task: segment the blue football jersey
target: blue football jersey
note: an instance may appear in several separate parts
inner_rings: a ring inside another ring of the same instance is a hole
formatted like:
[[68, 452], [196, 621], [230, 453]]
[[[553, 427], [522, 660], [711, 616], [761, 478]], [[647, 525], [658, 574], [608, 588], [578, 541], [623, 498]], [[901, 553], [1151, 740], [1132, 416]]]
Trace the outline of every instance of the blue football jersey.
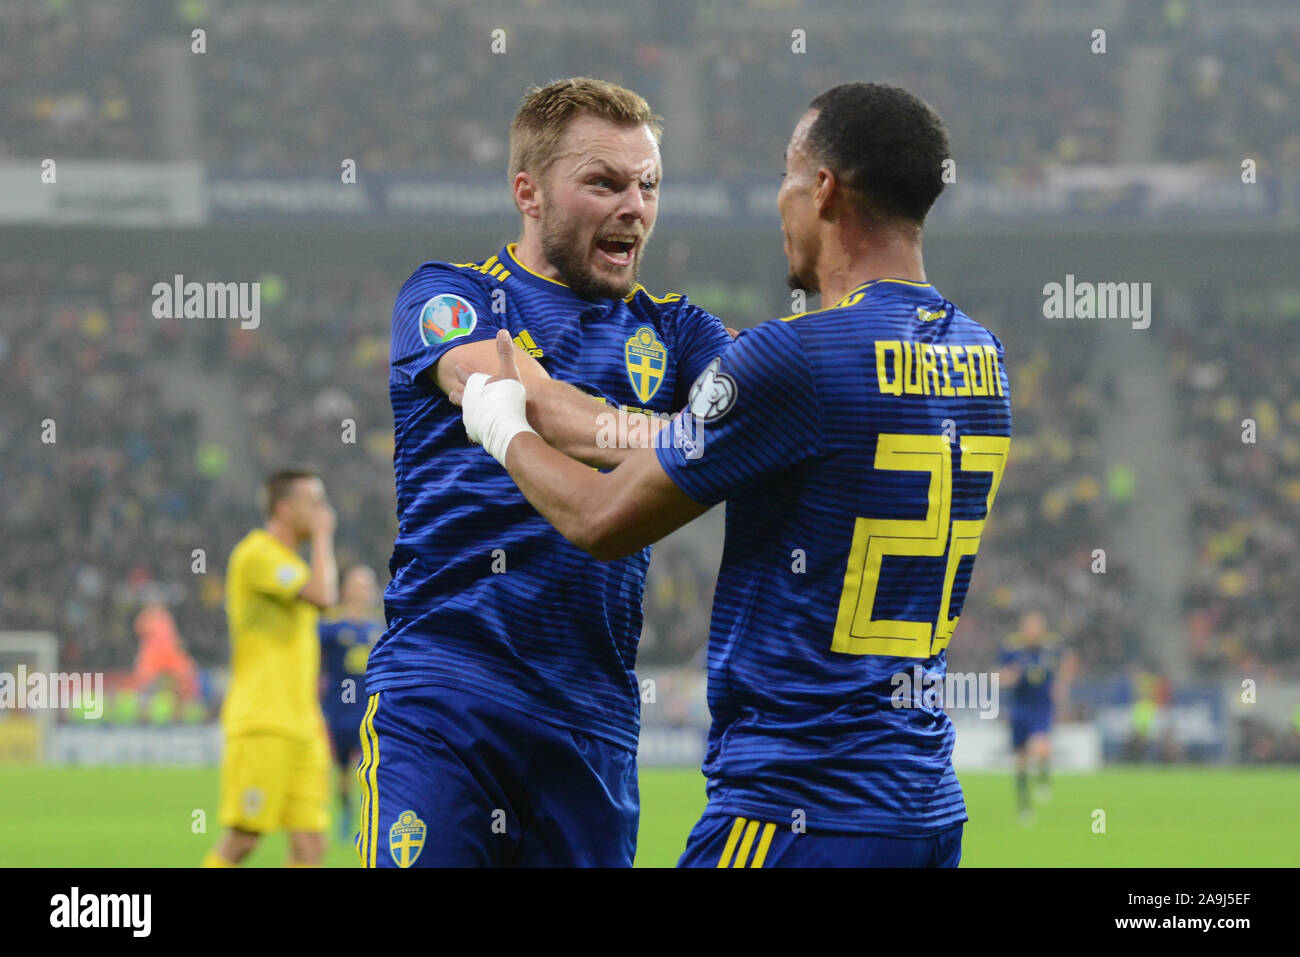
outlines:
[[1037, 645], [1030, 645], [1015, 636], [998, 658], [1001, 664], [1012, 665], [1019, 669], [1020, 677], [1011, 690], [1012, 717], [1019, 713], [1048, 709], [1052, 704], [1052, 687], [1061, 665], [1061, 650], [1053, 639]]
[[[367, 699], [365, 676], [368, 655], [382, 633], [382, 628], [378, 623], [367, 620], [336, 619], [321, 622], [318, 627], [321, 644], [322, 709], [328, 724], [359, 727]], [[352, 685], [345, 687], [344, 681], [351, 681]]]
[[828, 309], [763, 324], [739, 337], [692, 387], [688, 409], [655, 439], [660, 463], [683, 492], [704, 505], [727, 500], [725, 545], [714, 602], [708, 659], [708, 697], [713, 720], [705, 759], [710, 813], [804, 823], [808, 831], [930, 835], [966, 820], [963, 797], [951, 764], [954, 730], [940, 703], [918, 693], [908, 707], [894, 707], [895, 676], [921, 674], [928, 689], [945, 676], [947, 647], [962, 609], [977, 549], [1009, 452], [1011, 411], [1001, 343], [927, 284], [878, 279], [859, 288]]
[[541, 719], [635, 750], [639, 729], [639, 694], [633, 666], [642, 623], [641, 601], [650, 550], [602, 564], [569, 543], [530, 506], [503, 468], [483, 450], [467, 441], [460, 412], [431, 380], [437, 359], [456, 345], [492, 338], [503, 328], [555, 378], [571, 383], [602, 401], [632, 409], [671, 413], [683, 405], [690, 384], [731, 341], [720, 320], [676, 295], [656, 299], [639, 286], [624, 299], [584, 300], [566, 285], [531, 272], [514, 259], [513, 244], [483, 262], [474, 264], [425, 263], [409, 278], [398, 295], [392, 318], [390, 390], [395, 426], [394, 458], [399, 526], [385, 599], [388, 627], [371, 656], [366, 685], [371, 692], [417, 685], [443, 685], [480, 694]]

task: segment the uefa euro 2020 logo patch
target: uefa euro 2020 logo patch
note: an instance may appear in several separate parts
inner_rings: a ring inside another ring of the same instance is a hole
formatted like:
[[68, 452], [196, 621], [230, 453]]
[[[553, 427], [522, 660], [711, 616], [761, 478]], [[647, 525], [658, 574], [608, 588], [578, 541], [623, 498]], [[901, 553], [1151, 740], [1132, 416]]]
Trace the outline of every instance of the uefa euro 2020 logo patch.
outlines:
[[424, 305], [419, 315], [421, 337], [426, 346], [431, 346], [467, 335], [474, 329], [477, 321], [476, 312], [470, 303], [458, 295], [447, 293], [432, 297]]
[[389, 837], [390, 849], [394, 862], [401, 868], [406, 868], [412, 865], [419, 856], [424, 845], [427, 832], [425, 822], [418, 818], [414, 811], [409, 809], [402, 812], [391, 827]]
[[625, 342], [625, 358], [630, 382], [637, 397], [642, 404], [648, 403], [657, 391], [663, 380], [666, 367], [667, 351], [663, 343], [657, 339], [654, 330], [647, 326], [642, 326]]

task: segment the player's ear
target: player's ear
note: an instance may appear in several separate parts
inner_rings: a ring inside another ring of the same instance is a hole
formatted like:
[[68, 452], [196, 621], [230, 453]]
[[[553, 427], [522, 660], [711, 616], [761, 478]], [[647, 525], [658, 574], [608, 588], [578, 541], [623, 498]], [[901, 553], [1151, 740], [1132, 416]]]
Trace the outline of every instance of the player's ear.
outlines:
[[833, 171], [827, 167], [820, 167], [817, 172], [813, 198], [815, 207], [819, 213], [825, 213], [842, 190]]
[[521, 171], [516, 174], [514, 181], [514, 196], [517, 208], [523, 215], [535, 218], [540, 215], [540, 191], [536, 182], [530, 173]]

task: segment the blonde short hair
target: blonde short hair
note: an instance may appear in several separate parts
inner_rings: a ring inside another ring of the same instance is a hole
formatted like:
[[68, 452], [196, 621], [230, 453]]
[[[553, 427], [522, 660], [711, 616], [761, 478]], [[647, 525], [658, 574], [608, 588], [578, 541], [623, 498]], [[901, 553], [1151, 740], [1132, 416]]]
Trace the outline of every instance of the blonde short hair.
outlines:
[[644, 98], [632, 91], [612, 83], [587, 77], [574, 77], [552, 82], [543, 87], [530, 86], [512, 123], [510, 133], [509, 175], [512, 184], [518, 172], [525, 171], [538, 177], [544, 176], [557, 157], [560, 144], [570, 122], [577, 117], [590, 115], [624, 127], [647, 125], [658, 143], [662, 133], [662, 119], [654, 114]]

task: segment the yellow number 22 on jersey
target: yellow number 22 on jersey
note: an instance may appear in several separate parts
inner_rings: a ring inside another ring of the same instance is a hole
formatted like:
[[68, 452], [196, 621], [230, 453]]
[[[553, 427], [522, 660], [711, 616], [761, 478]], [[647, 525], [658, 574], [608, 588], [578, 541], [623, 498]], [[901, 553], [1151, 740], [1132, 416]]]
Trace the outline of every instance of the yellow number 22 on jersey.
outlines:
[[[967, 436], [960, 439], [962, 471], [992, 472], [984, 519], [952, 521], [952, 449], [947, 435], [879, 434], [874, 468], [883, 470], [929, 472], [928, 509], [923, 519], [857, 518], [831, 648], [836, 652], [859, 655], [872, 654], [926, 659], [946, 648], [959, 619], [949, 617], [951, 594], [961, 558], [975, 555], [1007, 461], [1010, 439], [1004, 436]], [[872, 618], [884, 556], [940, 557], [948, 556], [936, 622]]]

